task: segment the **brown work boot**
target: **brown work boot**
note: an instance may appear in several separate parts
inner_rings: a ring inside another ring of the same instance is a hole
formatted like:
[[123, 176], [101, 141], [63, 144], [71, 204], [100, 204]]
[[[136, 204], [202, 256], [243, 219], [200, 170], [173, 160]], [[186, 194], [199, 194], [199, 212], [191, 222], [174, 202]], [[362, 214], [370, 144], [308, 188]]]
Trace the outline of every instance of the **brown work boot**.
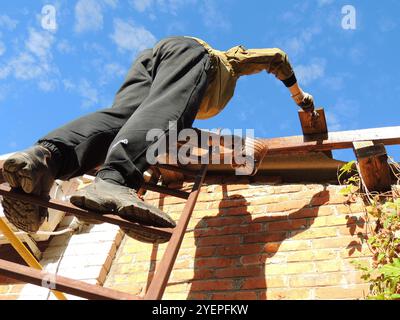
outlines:
[[[51, 158], [51, 152], [43, 146], [36, 145], [26, 150], [16, 153], [8, 158], [3, 165], [3, 173], [4, 179], [11, 185], [13, 192], [24, 192], [47, 198], [49, 197], [49, 192], [54, 182], [57, 166]], [[10, 222], [23, 231], [30, 233], [36, 233], [48, 215], [48, 209], [22, 201], [17, 200], [4, 196], [2, 203], [5, 215]]]
[[70, 197], [70, 202], [76, 206], [84, 209], [101, 213], [110, 213], [112, 212], [129, 221], [140, 223], [140, 224], [164, 228], [172, 228], [176, 225], [173, 219], [156, 207], [145, 202], [137, 196], [136, 191], [127, 187], [110, 183], [98, 177], [96, 177], [93, 183], [77, 192]]
[[[8, 197], [4, 196], [2, 202], [3, 211], [8, 221], [21, 230], [28, 233], [36, 233], [45, 220], [48, 214], [47, 208], [45, 208], [29, 203], [19, 200], [15, 200]], [[20, 192], [18, 188], [13, 192]]]
[[47, 195], [49, 192], [55, 180], [56, 169], [56, 165], [51, 158], [51, 151], [40, 145], [36, 145], [26, 150], [16, 153], [8, 158], [3, 165], [3, 175], [5, 179], [10, 185], [13, 188], [20, 188], [26, 193], [38, 195]]

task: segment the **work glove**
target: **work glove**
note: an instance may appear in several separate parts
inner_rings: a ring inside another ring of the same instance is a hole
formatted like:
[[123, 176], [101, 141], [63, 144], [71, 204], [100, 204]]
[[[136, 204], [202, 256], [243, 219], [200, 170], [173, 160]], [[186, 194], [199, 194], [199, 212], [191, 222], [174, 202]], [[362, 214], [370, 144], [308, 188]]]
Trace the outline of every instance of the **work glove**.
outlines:
[[300, 107], [306, 112], [308, 112], [313, 113], [315, 108], [314, 105], [314, 101], [313, 96], [308, 93], [301, 91], [301, 92], [293, 96], [292, 97], [296, 104]]
[[313, 96], [310, 94], [302, 91], [296, 95], [292, 96], [293, 99], [298, 106], [302, 108], [303, 111], [310, 113], [311, 117], [311, 121], [314, 122], [319, 118], [319, 114], [315, 111], [314, 100]]

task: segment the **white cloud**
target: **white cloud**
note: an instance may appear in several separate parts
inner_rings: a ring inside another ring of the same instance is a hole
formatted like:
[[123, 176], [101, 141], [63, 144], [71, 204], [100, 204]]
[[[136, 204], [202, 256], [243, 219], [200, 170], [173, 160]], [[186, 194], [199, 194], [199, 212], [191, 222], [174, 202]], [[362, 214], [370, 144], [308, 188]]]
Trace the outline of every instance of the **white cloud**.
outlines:
[[83, 32], [92, 31], [97, 31], [103, 29], [103, 15], [101, 3], [95, 0], [79, 0], [75, 7], [75, 31], [79, 33]]
[[18, 21], [13, 19], [6, 15], [0, 15], [0, 28], [4, 27], [5, 28], [9, 30], [14, 30], [18, 24]]
[[40, 32], [30, 28], [29, 33], [29, 39], [25, 42], [27, 49], [41, 60], [51, 60], [51, 48], [54, 41], [54, 37], [51, 33], [47, 32]]
[[53, 34], [43, 30], [36, 30], [31, 27], [28, 31], [28, 36], [24, 42], [24, 47], [16, 51], [12, 57], [2, 65], [0, 65], [0, 79], [5, 79], [11, 76], [18, 80], [26, 81], [35, 79], [39, 89], [45, 91], [49, 91], [55, 88], [56, 79], [51, 78], [58, 73], [57, 67], [53, 64], [53, 60], [51, 51], [54, 40]]
[[63, 83], [65, 90], [77, 94], [82, 98], [81, 107], [85, 109], [92, 107], [98, 104], [100, 100], [98, 90], [92, 86], [91, 82], [86, 79], [82, 79], [76, 84], [68, 79], [63, 79]]
[[70, 54], [74, 52], [75, 52], [75, 48], [69, 41], [64, 39], [65, 40], [61, 40], [57, 45], [57, 50], [62, 53], [65, 54]]
[[178, 10], [185, 6], [189, 5], [193, 5], [197, 3], [197, 0], [130, 0], [131, 5], [139, 12], [143, 13], [148, 10], [153, 10], [157, 8], [161, 11], [166, 12], [170, 14], [176, 15]]
[[334, 0], [318, 0], [318, 6], [322, 7], [323, 6], [328, 5], [334, 2], [332, 1]]
[[111, 6], [112, 8], [116, 8], [118, 5], [118, 0], [103, 0], [105, 4]]
[[218, 6], [217, 2], [213, 0], [204, 0], [202, 7], [200, 11], [202, 15], [203, 21], [206, 27], [208, 27], [214, 29], [230, 30], [231, 26], [231, 25], [228, 19], [221, 14], [222, 10]]
[[132, 23], [126, 22], [120, 19], [114, 19], [114, 32], [111, 36], [112, 40], [116, 43], [120, 51], [127, 51], [132, 53], [152, 47], [156, 41], [155, 37], [152, 33], [142, 26], [138, 26]]
[[325, 74], [325, 67], [326, 63], [325, 59], [313, 59], [311, 63], [312, 64], [304, 65], [298, 65], [295, 69], [296, 76], [298, 79], [300, 84], [303, 85], [307, 85], [318, 79], [322, 78]]
[[303, 30], [296, 36], [288, 38], [282, 41], [282, 46], [286, 52], [287, 51], [291, 56], [293, 55], [297, 55], [305, 51], [310, 44], [311, 44], [313, 39], [317, 34], [321, 33], [321, 28], [317, 26], [315, 27], [307, 28]]
[[143, 12], [150, 8], [153, 4], [153, 0], [132, 0], [131, 2], [133, 6], [137, 11], [142, 12]]
[[1, 41], [0, 42], [0, 56], [4, 54], [6, 50], [5, 44]]
[[327, 110], [325, 110], [326, 114], [327, 122], [329, 130], [333, 131], [353, 129], [358, 127], [357, 121], [360, 109], [359, 104], [356, 100], [346, 99], [341, 97]]
[[52, 79], [43, 79], [38, 82], [38, 85], [39, 89], [45, 92], [49, 92], [55, 90], [57, 86], [58, 82], [56, 80]]
[[114, 63], [109, 63], [105, 65], [102, 69], [102, 73], [100, 77], [99, 82], [100, 85], [104, 85], [108, 83], [117, 78], [123, 77], [127, 72], [126, 68], [125, 68], [120, 64], [116, 62], [112, 62]]

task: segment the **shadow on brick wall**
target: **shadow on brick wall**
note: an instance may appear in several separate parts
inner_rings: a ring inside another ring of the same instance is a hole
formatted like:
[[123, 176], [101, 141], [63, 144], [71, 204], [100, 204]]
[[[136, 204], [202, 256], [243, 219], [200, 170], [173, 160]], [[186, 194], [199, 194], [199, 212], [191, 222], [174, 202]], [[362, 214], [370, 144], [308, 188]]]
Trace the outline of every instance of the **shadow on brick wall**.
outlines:
[[[274, 268], [286, 267], [275, 256], [284, 240], [290, 239], [293, 235], [298, 234], [310, 228], [318, 214], [319, 207], [329, 201], [329, 192], [325, 190], [314, 194], [307, 205], [288, 214], [270, 216], [266, 215], [255, 217], [248, 211], [248, 206], [252, 203], [240, 194], [229, 195], [225, 185], [223, 191], [224, 198], [219, 205], [219, 213], [215, 216], [207, 216], [201, 219], [194, 229], [196, 249], [194, 265], [195, 271], [187, 299], [256, 299], [265, 300], [268, 296], [268, 281], [274, 281], [273, 287], [279, 287], [278, 279], [273, 276], [266, 275], [266, 264], [273, 263]], [[281, 287], [285, 287], [284, 282]]]

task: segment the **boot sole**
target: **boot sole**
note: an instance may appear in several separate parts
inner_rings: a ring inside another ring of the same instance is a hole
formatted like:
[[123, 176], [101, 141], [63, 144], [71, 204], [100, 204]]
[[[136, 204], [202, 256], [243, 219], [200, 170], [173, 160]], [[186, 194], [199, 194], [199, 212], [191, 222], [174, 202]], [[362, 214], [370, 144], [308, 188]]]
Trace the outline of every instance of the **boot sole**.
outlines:
[[3, 197], [2, 204], [6, 218], [14, 225], [21, 230], [30, 233], [36, 233], [44, 221], [46, 214], [47, 209], [21, 201]]
[[128, 229], [122, 228], [123, 232], [128, 236], [138, 241], [146, 243], [159, 244], [167, 242], [170, 240], [170, 237], [163, 237], [157, 234], [158, 235], [142, 230], [137, 229], [139, 230]]
[[139, 203], [129, 205], [118, 209], [118, 215], [128, 220], [132, 220], [141, 224], [151, 226], [163, 228], [173, 228], [177, 225], [173, 221], [156, 213], [147, 208], [145, 204]]

